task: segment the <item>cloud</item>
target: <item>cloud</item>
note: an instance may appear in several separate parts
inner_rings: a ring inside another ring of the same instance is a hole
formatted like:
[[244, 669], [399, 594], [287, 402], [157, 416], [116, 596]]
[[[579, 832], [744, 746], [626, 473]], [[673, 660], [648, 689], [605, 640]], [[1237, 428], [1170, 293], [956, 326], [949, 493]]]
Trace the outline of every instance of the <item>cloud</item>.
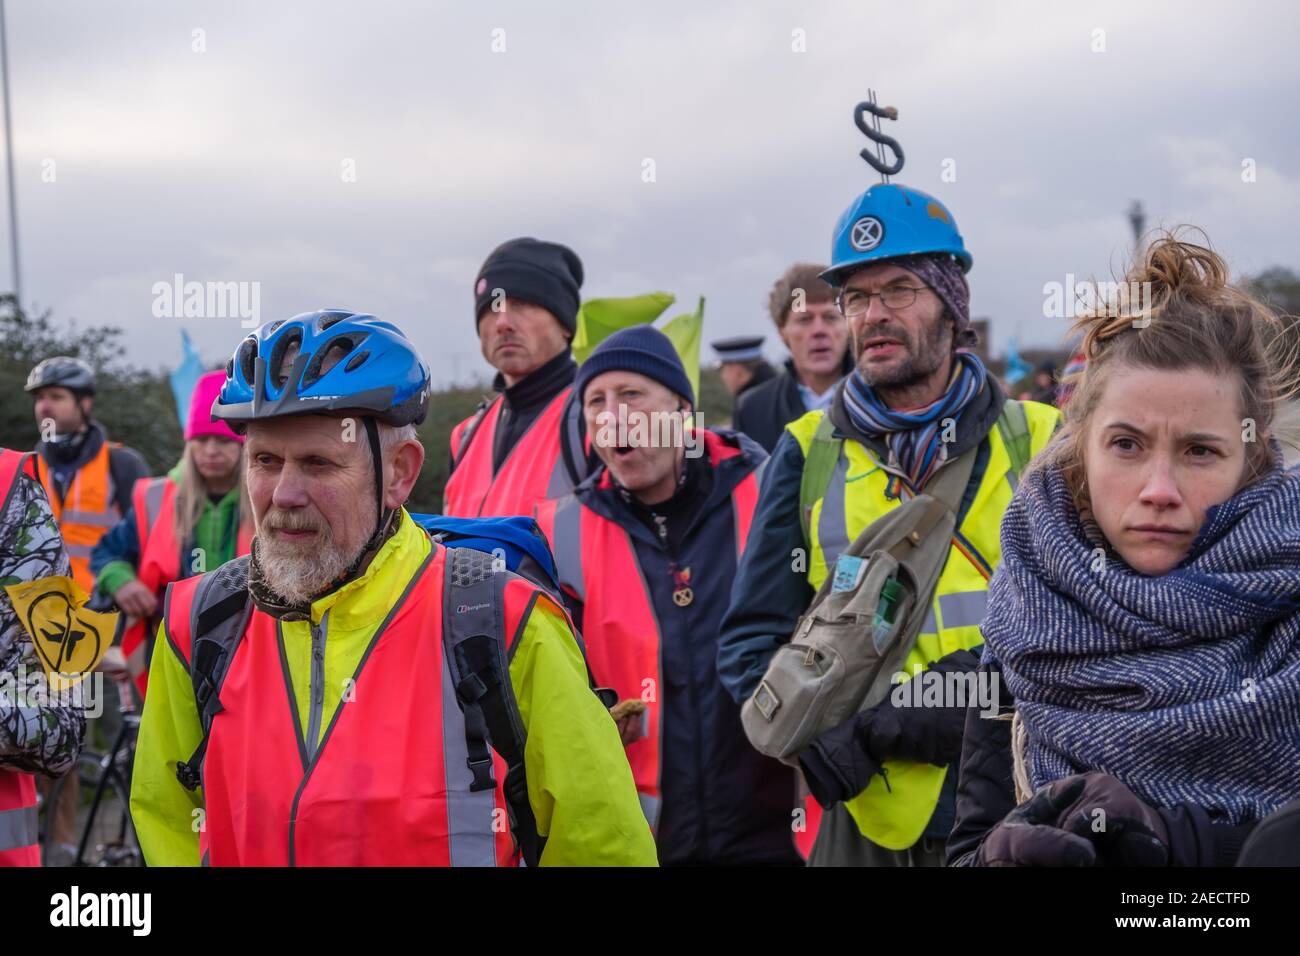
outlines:
[[[281, 316], [331, 303], [374, 311], [407, 327], [439, 377], [464, 376], [481, 364], [471, 326], [469, 286], [483, 256], [508, 237], [534, 234], [569, 242], [585, 260], [588, 295], [623, 295], [664, 288], [684, 303], [707, 296], [706, 339], [769, 329], [762, 302], [788, 262], [825, 259], [838, 214], [877, 177], [856, 157], [865, 142], [851, 122], [852, 107], [870, 85], [901, 112], [892, 128], [908, 154], [902, 181], [944, 198], [977, 262], [971, 276], [975, 312], [993, 317], [995, 347], [1017, 332], [1023, 345], [1053, 341], [1061, 330], [1041, 319], [1042, 285], [1067, 273], [1108, 275], [1131, 243], [1124, 209], [1141, 197], [1153, 223], [1189, 219], [1203, 226], [1240, 269], [1300, 263], [1297, 217], [1300, 141], [1292, 102], [1300, 73], [1293, 47], [1300, 15], [1294, 8], [1240, 3], [1221, 8], [1108, 3], [1072, 10], [1041, 5], [753, 3], [566, 4], [236, 3], [193, 7], [152, 0], [110, 5], [73, 0], [56, 4], [9, 2], [19, 199], [27, 295], [53, 305], [58, 316], [122, 324], [142, 361], [175, 362], [179, 347], [147, 310], [148, 283], [179, 271], [198, 280], [248, 278], [262, 283], [264, 311]], [[207, 326], [194, 331], [204, 351], [227, 352], [239, 337]], [[1240, 160], [1257, 159], [1257, 182], [1240, 183]], [[57, 159], [57, 183], [40, 181], [41, 159]], [[941, 179], [944, 160], [955, 160], [956, 182]], [[655, 181], [643, 181], [643, 160], [654, 159]], [[1105, 52], [1093, 52], [1096, 29], [1105, 30]]]

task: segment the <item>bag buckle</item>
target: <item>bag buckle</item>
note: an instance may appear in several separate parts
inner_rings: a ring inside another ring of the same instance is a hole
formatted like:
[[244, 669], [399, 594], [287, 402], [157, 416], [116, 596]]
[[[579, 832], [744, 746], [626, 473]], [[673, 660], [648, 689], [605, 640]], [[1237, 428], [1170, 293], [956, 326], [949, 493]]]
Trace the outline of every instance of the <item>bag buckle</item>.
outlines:
[[765, 719], [770, 722], [781, 705], [781, 701], [764, 679], [759, 685], [752, 699], [755, 707]]
[[494, 789], [496, 785], [493, 772], [493, 762], [490, 755], [486, 759], [476, 760], [472, 757], [467, 759], [466, 763], [472, 774], [472, 780], [469, 790], [473, 792], [479, 792]]

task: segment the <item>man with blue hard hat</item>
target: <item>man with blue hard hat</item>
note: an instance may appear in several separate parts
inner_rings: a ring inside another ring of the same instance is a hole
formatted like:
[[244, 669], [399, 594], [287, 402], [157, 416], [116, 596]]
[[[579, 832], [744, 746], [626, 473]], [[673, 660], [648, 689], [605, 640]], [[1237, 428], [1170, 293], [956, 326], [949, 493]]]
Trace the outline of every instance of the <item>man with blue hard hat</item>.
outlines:
[[[1011, 402], [975, 354], [966, 275], [973, 262], [948, 208], [930, 194], [887, 182], [868, 189], [842, 215], [833, 233], [832, 264], [822, 275], [838, 292], [840, 309], [849, 322], [855, 369], [838, 385], [829, 409], [812, 411], [787, 426], [770, 459], [748, 545], [741, 560], [720, 639], [719, 674], [738, 702], [752, 697], [778, 647], [786, 643], [839, 557], [866, 528], [926, 487], [937, 471], [973, 452], [974, 464], [957, 517], [956, 529], [927, 616], [903, 665], [904, 674], [972, 672], [978, 665], [988, 580], [1000, 558], [999, 527], [1023, 464], [1046, 444], [1057, 425], [1057, 410], [1033, 402]], [[809, 789], [826, 813], [810, 865], [943, 865], [945, 842], [954, 818], [956, 775], [966, 711], [965, 700], [924, 707], [896, 708], [891, 696], [821, 733], [797, 756]]]

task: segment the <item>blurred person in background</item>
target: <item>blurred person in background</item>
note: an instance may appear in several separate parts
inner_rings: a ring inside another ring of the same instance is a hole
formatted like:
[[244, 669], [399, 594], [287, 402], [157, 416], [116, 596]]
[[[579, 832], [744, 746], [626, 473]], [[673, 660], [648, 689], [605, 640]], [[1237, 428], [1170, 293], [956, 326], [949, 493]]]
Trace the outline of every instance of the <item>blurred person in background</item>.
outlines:
[[242, 438], [223, 421], [212, 421], [211, 409], [226, 377], [220, 369], [202, 375], [192, 393], [182, 458], [165, 477], [139, 479], [133, 489], [131, 506], [122, 520], [95, 546], [90, 563], [98, 592], [110, 596], [126, 616], [121, 645], [133, 680], [143, 700], [153, 642], [162, 611], [162, 597], [168, 583], [217, 567], [251, 549], [252, 523], [243, 482]]
[[89, 566], [93, 548], [129, 509], [135, 481], [148, 476], [149, 468], [139, 452], [109, 440], [106, 428], [92, 417], [96, 387], [95, 373], [85, 361], [67, 356], [55, 356], [41, 362], [31, 370], [24, 389], [32, 396], [34, 414], [42, 437], [36, 447], [38, 475], [59, 526], [70, 559], [74, 579], [89, 595], [94, 593], [94, 575]]
[[835, 291], [822, 277], [825, 267], [807, 263], [795, 263], [778, 279], [769, 296], [769, 314], [790, 354], [780, 374], [749, 391], [738, 400], [733, 417], [734, 428], [754, 438], [770, 455], [788, 423], [810, 411], [827, 408], [837, 383], [852, 369], [848, 324], [836, 303]]
[[711, 345], [718, 358], [720, 376], [728, 392], [737, 399], [751, 389], [775, 377], [777, 373], [763, 357], [762, 350], [764, 336], [741, 336], [713, 341]]

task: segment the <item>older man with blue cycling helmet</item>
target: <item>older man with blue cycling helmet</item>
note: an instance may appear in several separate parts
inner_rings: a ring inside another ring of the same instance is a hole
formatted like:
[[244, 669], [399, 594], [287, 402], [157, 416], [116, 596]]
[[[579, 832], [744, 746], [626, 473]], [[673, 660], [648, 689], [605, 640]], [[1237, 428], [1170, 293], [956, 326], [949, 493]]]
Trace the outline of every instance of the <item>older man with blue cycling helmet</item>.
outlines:
[[655, 864], [655, 852], [614, 722], [591, 689], [580, 645], [567, 616], [549, 592], [483, 554], [434, 541], [404, 509], [425, 455], [414, 430], [429, 408], [429, 370], [400, 329], [371, 315], [331, 309], [270, 323], [248, 336], [234, 352], [211, 414], [246, 434], [247, 486], [256, 528], [252, 555], [170, 585], [151, 670], [132, 782], [131, 809], [149, 865], [456, 865]]

